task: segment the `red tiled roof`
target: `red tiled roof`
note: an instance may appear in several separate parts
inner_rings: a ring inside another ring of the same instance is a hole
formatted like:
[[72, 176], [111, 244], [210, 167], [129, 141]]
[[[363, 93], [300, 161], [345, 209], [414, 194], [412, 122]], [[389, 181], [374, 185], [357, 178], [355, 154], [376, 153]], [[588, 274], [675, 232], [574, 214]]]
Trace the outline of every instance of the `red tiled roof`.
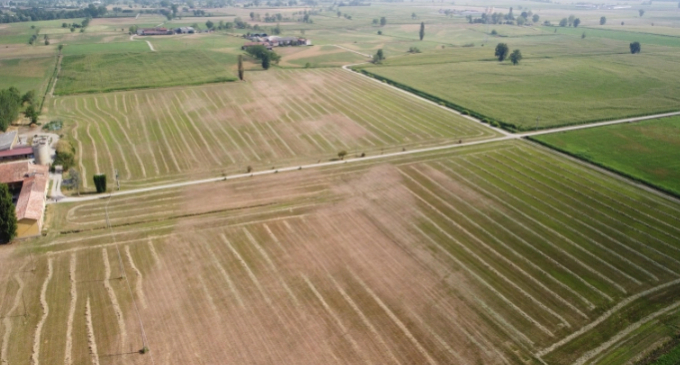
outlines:
[[49, 168], [46, 166], [32, 164], [27, 161], [19, 161], [8, 163], [0, 164], [0, 183], [13, 183], [20, 182], [29, 177], [30, 174], [42, 174], [47, 176]]
[[47, 175], [43, 174], [37, 174], [25, 180], [24, 180], [17, 204], [16, 209], [17, 220], [30, 219], [41, 222], [45, 205], [45, 195], [47, 183]]
[[6, 157], [10, 157], [33, 154], [33, 152], [32, 147], [20, 147], [14, 149], [2, 151], [0, 153], [0, 158]]

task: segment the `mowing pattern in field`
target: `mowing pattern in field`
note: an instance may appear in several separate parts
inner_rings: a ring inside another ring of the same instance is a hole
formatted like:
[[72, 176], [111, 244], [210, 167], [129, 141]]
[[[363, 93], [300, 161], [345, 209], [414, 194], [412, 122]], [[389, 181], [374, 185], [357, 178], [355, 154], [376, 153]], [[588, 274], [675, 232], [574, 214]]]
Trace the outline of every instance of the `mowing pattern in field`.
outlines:
[[[55, 238], [29, 264], [37, 270], [5, 279], [2, 316], [10, 316], [9, 348], [3, 355], [13, 361], [31, 354], [48, 364], [70, 359], [75, 363], [148, 363], [151, 355], [156, 363], [439, 364], [505, 364], [538, 363], [537, 355], [549, 364], [580, 364], [600, 359], [625, 345], [629, 335], [679, 310], [680, 206], [520, 142], [512, 142], [402, 159], [378, 166], [366, 163], [313, 172], [304, 171], [208, 185], [191, 192], [156, 193], [136, 200], [126, 196], [107, 205], [116, 235], [104, 230]], [[105, 202], [59, 207], [68, 217], [60, 224], [67, 229], [81, 219], [95, 225], [103, 219]], [[146, 355], [127, 354], [143, 346], [133, 298], [141, 315], [151, 353]], [[152, 223], [169, 215], [161, 207], [198, 214], [202, 205], [204, 216]], [[10, 317], [24, 312], [15, 304], [24, 289], [30, 317]], [[119, 281], [123, 269], [128, 280]], [[138, 219], [138, 225], [121, 225]]]
[[[64, 56], [55, 91], [55, 95], [101, 92], [182, 85], [193, 85], [213, 82], [234, 81], [236, 77], [225, 64], [214, 60], [208, 52], [192, 50], [176, 52], [112, 53], [77, 55], [68, 55]], [[149, 46], [143, 41], [139, 41], [139, 47], [145, 48]], [[227, 59], [233, 64], [234, 59]]]
[[192, 88], [134, 92], [76, 97], [58, 98], [53, 101], [55, 112], [76, 125], [73, 134], [85, 183], [96, 172], [106, 173], [112, 178], [114, 168], [119, 170], [123, 181], [143, 184], [161, 180], [170, 180], [198, 174], [213, 175], [226, 171], [245, 171], [246, 166], [271, 168], [274, 164], [309, 163], [334, 157], [339, 151], [377, 153], [433, 144], [490, 137], [495, 133], [446, 111], [342, 70], [287, 71], [253, 72], [248, 74], [248, 83], [231, 83]]

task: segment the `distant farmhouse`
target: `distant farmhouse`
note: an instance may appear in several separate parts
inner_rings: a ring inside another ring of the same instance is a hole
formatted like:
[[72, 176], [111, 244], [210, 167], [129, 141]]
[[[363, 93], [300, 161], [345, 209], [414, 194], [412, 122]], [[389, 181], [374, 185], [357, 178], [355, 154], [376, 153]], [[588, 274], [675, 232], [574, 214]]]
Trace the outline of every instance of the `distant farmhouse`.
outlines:
[[163, 35], [170, 35], [174, 34], [173, 30], [170, 30], [166, 28], [162, 27], [159, 27], [155, 28], [141, 28], [137, 30], [137, 35], [142, 36]]
[[248, 36], [247, 38], [253, 42], [246, 42], [242, 47], [243, 51], [252, 46], [259, 45], [264, 45], [268, 49], [272, 49], [272, 47], [293, 46], [312, 46], [312, 41], [306, 38], [292, 37], [269, 36], [265, 33], [260, 34], [256, 33]]
[[13, 195], [16, 208], [16, 213], [18, 225], [17, 234], [18, 239], [40, 235], [42, 229], [49, 175], [49, 166], [36, 165], [29, 161], [18, 161], [13, 163], [0, 164], [0, 183], [8, 184], [10, 191]]
[[177, 34], [191, 34], [195, 33], [195, 29], [192, 27], [181, 27], [173, 29], [170, 29], [162, 27], [157, 27], [155, 28], [141, 28], [137, 30], [137, 35], [142, 36], [170, 35]]

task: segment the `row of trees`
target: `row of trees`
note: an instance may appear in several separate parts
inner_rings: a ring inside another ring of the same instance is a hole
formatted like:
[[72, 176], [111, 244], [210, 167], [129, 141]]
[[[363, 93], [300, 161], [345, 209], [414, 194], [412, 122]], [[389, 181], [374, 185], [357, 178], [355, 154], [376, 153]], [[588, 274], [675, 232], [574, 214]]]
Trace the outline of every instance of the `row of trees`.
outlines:
[[17, 221], [14, 203], [13, 205], [12, 195], [7, 184], [0, 184], [0, 243], [6, 243], [10, 241], [16, 236], [17, 228]]
[[[505, 43], [499, 43], [495, 50], [495, 56], [498, 58], [499, 62], [503, 62], [508, 57], [509, 49], [508, 45]], [[510, 54], [509, 58], [513, 64], [513, 65], [517, 65], [522, 58], [521, 50], [516, 49]]]
[[[265, 46], [261, 45], [255, 45], [247, 48], [246, 52], [253, 57], [261, 61], [262, 67], [266, 70], [270, 68], [272, 62], [278, 64], [281, 58], [281, 56], [277, 54], [273, 51], [268, 50]], [[242, 80], [242, 62], [243, 61], [239, 60], [239, 76]]]
[[21, 108], [26, 105], [25, 113], [26, 117], [31, 118], [31, 121], [35, 123], [37, 120], [39, 113], [35, 106], [36, 104], [36, 96], [34, 91], [30, 91], [22, 96], [17, 88], [11, 87], [0, 91], [0, 131], [5, 132], [10, 124], [18, 118]]
[[41, 8], [19, 9], [13, 9], [14, 14], [0, 12], [0, 23], [7, 23], [33, 21], [62, 19], [85, 18], [96, 18], [103, 17], [107, 12], [106, 6], [97, 6], [90, 4], [87, 8], [75, 10], [46, 10]]

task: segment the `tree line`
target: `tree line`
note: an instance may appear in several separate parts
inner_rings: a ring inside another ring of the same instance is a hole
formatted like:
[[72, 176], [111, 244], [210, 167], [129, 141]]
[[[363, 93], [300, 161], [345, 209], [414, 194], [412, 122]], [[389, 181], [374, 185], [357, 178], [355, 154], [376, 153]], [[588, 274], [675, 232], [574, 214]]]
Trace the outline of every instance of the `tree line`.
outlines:
[[87, 8], [75, 10], [47, 10], [38, 8], [22, 9], [13, 9], [14, 14], [0, 11], [0, 23], [7, 23], [33, 21], [62, 19], [85, 18], [96, 18], [103, 17], [107, 12], [106, 6], [97, 6], [90, 4]]
[[5, 132], [10, 124], [17, 119], [18, 119], [21, 108], [26, 104], [26, 108], [24, 112], [25, 116], [31, 119], [32, 123], [36, 123], [40, 112], [36, 108], [36, 96], [34, 91], [29, 91], [22, 96], [16, 87], [11, 87], [7, 89], [0, 90], [0, 131]]

